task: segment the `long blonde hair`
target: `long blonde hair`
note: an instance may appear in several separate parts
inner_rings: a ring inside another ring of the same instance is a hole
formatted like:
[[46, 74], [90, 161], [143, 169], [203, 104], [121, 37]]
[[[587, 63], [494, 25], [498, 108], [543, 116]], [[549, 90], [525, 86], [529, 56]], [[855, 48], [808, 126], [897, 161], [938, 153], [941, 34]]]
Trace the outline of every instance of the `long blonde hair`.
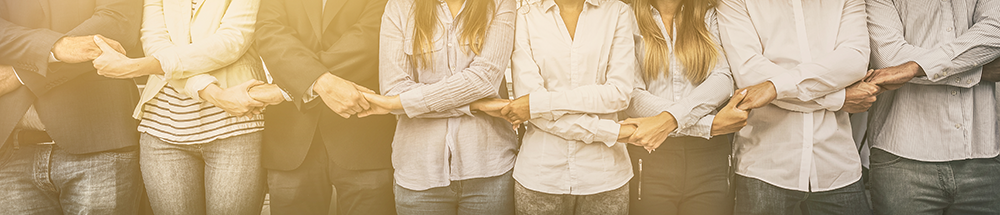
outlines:
[[[682, 0], [680, 7], [677, 12], [680, 16], [675, 16], [676, 30], [676, 39], [674, 53], [680, 63], [686, 68], [684, 75], [692, 84], [699, 84], [707, 78], [710, 69], [714, 67], [718, 60], [718, 51], [715, 42], [706, 26], [705, 15], [708, 10], [716, 6], [718, 0]], [[631, 0], [632, 5], [645, 46], [642, 65], [640, 67], [646, 80], [651, 80], [669, 72], [668, 49], [667, 42], [669, 41], [661, 32], [655, 21], [651, 9], [651, 0]]]
[[[467, 44], [473, 53], [479, 55], [482, 49], [484, 38], [495, 8], [495, 4], [493, 0], [466, 0], [466, 6], [463, 12], [456, 17], [455, 21], [462, 21], [460, 39], [460, 44]], [[439, 0], [414, 0], [414, 39], [413, 52], [415, 56], [415, 64], [421, 68], [425, 68], [431, 63], [430, 56], [424, 53], [424, 50], [429, 50], [433, 45], [433, 37], [438, 22], [437, 15]]]

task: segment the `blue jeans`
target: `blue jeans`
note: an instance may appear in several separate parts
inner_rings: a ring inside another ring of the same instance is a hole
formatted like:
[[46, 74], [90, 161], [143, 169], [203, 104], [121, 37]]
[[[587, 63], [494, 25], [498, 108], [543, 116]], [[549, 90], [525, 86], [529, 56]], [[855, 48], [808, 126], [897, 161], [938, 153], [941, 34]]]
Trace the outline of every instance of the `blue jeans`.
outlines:
[[69, 154], [57, 145], [24, 144], [8, 141], [0, 150], [0, 213], [7, 214], [115, 214], [130, 215], [138, 213], [142, 188], [142, 183], [138, 165], [139, 151], [135, 148], [86, 154]]
[[923, 162], [900, 157], [877, 148], [872, 148], [870, 157], [872, 202], [876, 214], [891, 215], [895, 214], [916, 215], [967, 214], [1000, 214], [1000, 157], [942, 162]]
[[432, 188], [427, 190], [419, 191], [409, 190], [398, 185], [394, 185], [394, 190], [397, 213], [401, 215], [484, 215], [492, 214], [501, 215], [509, 215], [514, 214], [514, 193], [512, 170], [502, 175], [485, 178], [479, 178], [456, 181], [452, 181], [449, 186]]
[[859, 180], [847, 186], [829, 191], [815, 192], [805, 192], [785, 189], [772, 185], [760, 180], [739, 175], [735, 175], [736, 203], [734, 214], [739, 215], [749, 214], [756, 215], [795, 215], [797, 211], [804, 215], [871, 215], [871, 211], [865, 194], [863, 182]]
[[210, 214], [260, 214], [263, 202], [265, 187], [264, 171], [260, 163], [260, 154], [262, 131], [214, 141], [205, 144], [185, 145], [170, 144], [150, 135], [143, 133], [140, 138], [142, 174], [153, 211], [158, 215], [180, 214], [185, 215]]

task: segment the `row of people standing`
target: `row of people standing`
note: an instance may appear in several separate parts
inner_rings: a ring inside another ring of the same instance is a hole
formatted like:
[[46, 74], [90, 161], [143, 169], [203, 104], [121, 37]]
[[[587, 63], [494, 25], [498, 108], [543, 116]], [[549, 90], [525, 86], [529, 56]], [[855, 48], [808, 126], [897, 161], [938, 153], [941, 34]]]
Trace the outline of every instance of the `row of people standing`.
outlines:
[[[873, 202], [879, 214], [956, 210], [965, 213], [996, 213], [996, 174], [977, 171], [997, 168], [997, 121], [994, 67], [981, 67], [998, 57], [997, 3], [957, 1], [931, 4], [944, 13], [933, 25], [915, 21], [911, 3], [868, 1], [848, 0], [834, 2], [781, 2], [636, 0], [625, 3], [614, 0], [428, 0], [295, 0], [171, 1], [147, 0], [142, 13], [141, 45], [146, 57], [135, 58], [140, 34], [135, 1], [103, 2], [99, 5], [2, 3], [0, 11], [24, 11], [3, 17], [2, 62], [14, 65], [3, 69], [3, 121], [12, 131], [3, 145], [5, 192], [2, 208], [19, 213], [91, 210], [95, 213], [134, 213], [137, 193], [144, 183], [156, 214], [250, 214], [258, 211], [267, 182], [273, 214], [325, 214], [333, 183], [337, 188], [339, 214], [622, 214], [629, 213], [730, 214], [765, 214], [789, 214], [798, 209], [810, 214], [868, 214], [859, 158], [851, 136], [847, 113], [866, 111], [880, 93], [873, 136]], [[956, 172], [951, 183], [937, 187], [911, 175], [932, 174], [928, 167]], [[947, 127], [928, 130], [911, 121], [938, 123], [946, 110], [954, 110], [956, 134]], [[117, 182], [103, 193], [74, 191], [100, 183], [79, 179], [98, 176]], [[516, 99], [507, 100], [501, 88], [506, 66], [510, 63]], [[962, 92], [961, 101], [921, 111], [923, 99], [948, 100]], [[148, 75], [145, 90], [137, 97], [128, 79]], [[86, 15], [51, 13], [90, 6], [101, 12]], [[940, 194], [950, 186], [975, 187], [976, 193]], [[931, 208], [915, 207], [906, 199], [930, 198]], [[266, 63], [275, 84], [266, 84], [260, 59]], [[78, 166], [98, 159], [114, 161], [106, 166]], [[519, 144], [512, 125], [528, 127]], [[942, 140], [913, 147], [896, 142], [915, 137], [906, 143]], [[52, 178], [34, 177], [40, 165]], [[48, 22], [32, 22], [40, 10]], [[132, 122], [123, 106], [135, 107]], [[730, 179], [730, 155], [737, 175]], [[114, 198], [95, 206], [91, 199]], [[924, 31], [942, 29], [949, 33], [928, 34]], [[908, 46], [910, 40], [928, 44]]]

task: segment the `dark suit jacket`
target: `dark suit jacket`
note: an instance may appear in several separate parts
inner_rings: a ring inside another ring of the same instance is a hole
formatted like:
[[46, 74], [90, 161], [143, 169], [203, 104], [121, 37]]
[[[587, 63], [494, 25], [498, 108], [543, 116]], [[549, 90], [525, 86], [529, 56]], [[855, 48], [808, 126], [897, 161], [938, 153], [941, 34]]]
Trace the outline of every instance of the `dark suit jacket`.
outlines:
[[137, 102], [138, 94], [135, 84], [131, 79], [123, 80], [106, 78], [98, 75], [90, 62], [76, 64], [48, 63], [49, 54], [54, 43], [63, 36], [79, 36], [100, 34], [120, 42], [132, 54], [138, 50], [142, 0], [0, 0], [0, 64], [13, 66], [24, 85], [13, 92], [0, 96], [0, 140], [6, 140], [30, 105], [34, 104], [42, 122], [57, 145], [70, 153], [79, 154], [111, 150], [138, 145], [137, 123], [130, 115]]
[[295, 169], [301, 164], [316, 134], [321, 135], [332, 161], [341, 167], [355, 170], [391, 168], [390, 158], [392, 137], [395, 128], [395, 118], [391, 116], [377, 116], [360, 119], [344, 119], [334, 113], [318, 98], [308, 103], [303, 103], [302, 99], [316, 79], [324, 73], [328, 72], [374, 90], [378, 92], [378, 44], [380, 21], [387, 0], [328, 0], [325, 13], [321, 12], [322, 0], [262, 0], [255, 34], [259, 52], [276, 84], [291, 94], [294, 102], [287, 102], [268, 108], [265, 118], [265, 127], [263, 150], [263, 164], [265, 168], [283, 170]]

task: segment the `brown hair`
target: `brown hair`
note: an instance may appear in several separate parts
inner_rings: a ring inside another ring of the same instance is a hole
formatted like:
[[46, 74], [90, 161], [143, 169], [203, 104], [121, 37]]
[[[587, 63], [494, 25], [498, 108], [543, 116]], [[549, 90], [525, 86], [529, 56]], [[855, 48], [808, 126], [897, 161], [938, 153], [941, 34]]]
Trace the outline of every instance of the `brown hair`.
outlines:
[[[463, 12], [456, 17], [455, 21], [462, 21], [460, 39], [460, 43], [467, 44], [473, 53], [480, 54], [487, 29], [491, 19], [495, 5], [494, 0], [465, 0], [467, 4]], [[424, 50], [430, 49], [433, 45], [433, 39], [434, 31], [437, 25], [437, 15], [439, 0], [414, 0], [414, 39], [413, 52], [416, 58], [416, 64], [425, 69], [430, 62], [430, 56], [423, 54]]]
[[[718, 60], [718, 51], [710, 33], [705, 24], [705, 15], [709, 9], [715, 7], [717, 0], [682, 0], [680, 7], [677, 12], [680, 16], [675, 16], [676, 30], [676, 38], [674, 54], [678, 60], [686, 69], [684, 74], [691, 83], [698, 84], [705, 80], [709, 74], [709, 70], [713, 68]], [[667, 40], [657, 25], [650, 9], [652, 0], [631, 0], [645, 48], [641, 67], [645, 80], [651, 80], [669, 72], [669, 68]]]

